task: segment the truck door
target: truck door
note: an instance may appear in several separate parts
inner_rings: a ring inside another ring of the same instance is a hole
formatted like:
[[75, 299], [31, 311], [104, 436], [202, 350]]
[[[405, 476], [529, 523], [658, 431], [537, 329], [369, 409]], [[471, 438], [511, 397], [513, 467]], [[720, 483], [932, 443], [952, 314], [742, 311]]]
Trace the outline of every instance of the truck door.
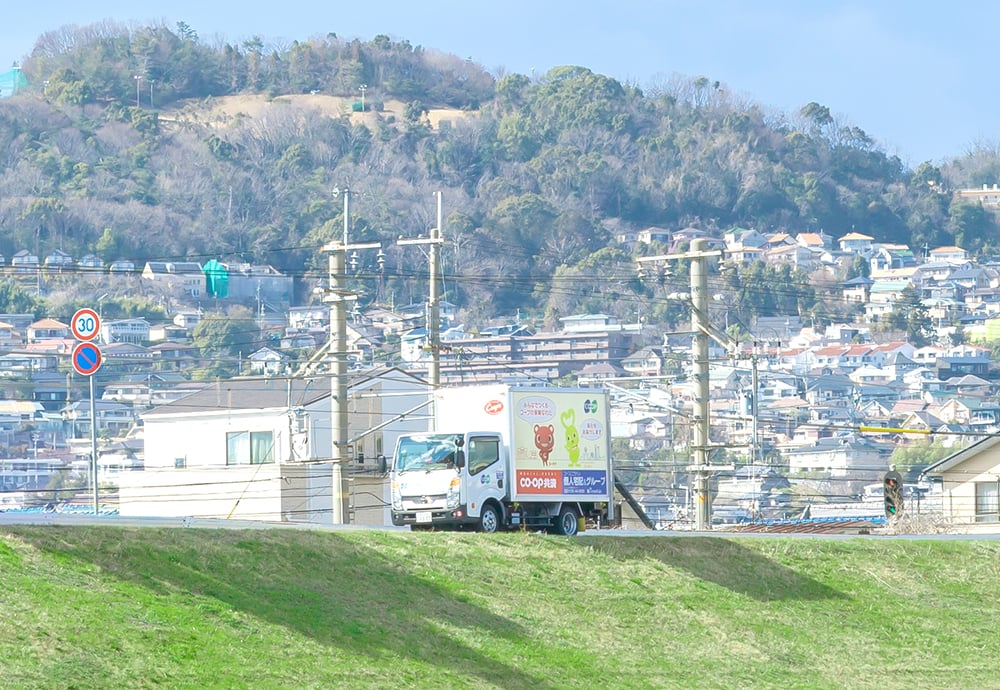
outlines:
[[511, 479], [504, 474], [504, 464], [501, 460], [502, 445], [499, 436], [478, 435], [469, 437], [466, 449], [467, 459], [466, 467], [468, 475], [466, 501], [470, 516], [477, 517], [484, 502], [490, 498], [501, 499], [505, 493], [505, 484]]

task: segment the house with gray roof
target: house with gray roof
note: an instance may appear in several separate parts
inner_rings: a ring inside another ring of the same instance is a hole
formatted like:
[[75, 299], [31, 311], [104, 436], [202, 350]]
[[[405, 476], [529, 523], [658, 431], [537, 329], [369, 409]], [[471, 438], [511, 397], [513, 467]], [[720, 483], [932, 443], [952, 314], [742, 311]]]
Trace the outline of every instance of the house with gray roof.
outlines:
[[[120, 514], [124, 516], [203, 517], [328, 524], [337, 522], [387, 525], [388, 488], [376, 459], [390, 454], [400, 433], [427, 431], [427, 416], [407, 414], [429, 399], [426, 383], [394, 367], [351, 373], [348, 382], [348, 457], [334, 467], [330, 377], [309, 378], [243, 377], [211, 383], [175, 401], [158, 406], [142, 414], [146, 444], [144, 471], [123, 475], [120, 485]], [[343, 480], [334, 482], [335, 471]]]

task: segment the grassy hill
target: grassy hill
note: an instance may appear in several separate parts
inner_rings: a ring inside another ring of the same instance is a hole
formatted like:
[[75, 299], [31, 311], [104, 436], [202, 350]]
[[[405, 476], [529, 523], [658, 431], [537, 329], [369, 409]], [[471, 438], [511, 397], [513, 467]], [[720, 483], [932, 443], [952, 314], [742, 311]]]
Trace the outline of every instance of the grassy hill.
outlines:
[[1000, 654], [1000, 542], [852, 539], [651, 537], [630, 539], [590, 534], [571, 540], [531, 534], [485, 535], [451, 533], [186, 530], [50, 527], [0, 527], [0, 688], [136, 687], [299, 688], [317, 687], [678, 688], [997, 688], [996, 661]]

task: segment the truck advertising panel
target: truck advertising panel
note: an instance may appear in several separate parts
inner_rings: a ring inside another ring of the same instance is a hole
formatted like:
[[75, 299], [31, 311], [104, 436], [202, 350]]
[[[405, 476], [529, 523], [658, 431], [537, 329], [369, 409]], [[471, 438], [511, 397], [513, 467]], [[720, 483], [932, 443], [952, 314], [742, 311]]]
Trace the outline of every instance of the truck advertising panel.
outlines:
[[513, 493], [515, 498], [530, 500], [534, 497], [563, 496], [571, 500], [599, 500], [610, 493], [610, 473], [607, 396], [597, 391], [577, 390], [525, 389], [512, 391], [510, 398], [512, 431], [511, 448], [514, 480]]

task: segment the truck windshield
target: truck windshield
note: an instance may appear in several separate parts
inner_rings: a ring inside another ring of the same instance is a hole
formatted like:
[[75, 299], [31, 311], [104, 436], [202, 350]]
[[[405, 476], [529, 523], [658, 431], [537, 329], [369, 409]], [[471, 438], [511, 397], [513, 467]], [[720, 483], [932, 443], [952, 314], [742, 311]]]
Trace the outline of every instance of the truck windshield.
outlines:
[[429, 434], [405, 436], [400, 439], [395, 460], [395, 471], [400, 472], [454, 468], [457, 447], [455, 441], [456, 437], [452, 434]]

